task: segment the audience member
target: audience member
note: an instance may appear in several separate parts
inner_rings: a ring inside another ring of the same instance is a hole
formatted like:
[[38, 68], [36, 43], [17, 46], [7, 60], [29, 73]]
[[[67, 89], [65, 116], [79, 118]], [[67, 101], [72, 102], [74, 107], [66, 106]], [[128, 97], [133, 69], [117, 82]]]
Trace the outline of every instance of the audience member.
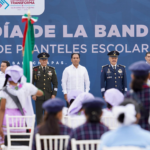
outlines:
[[141, 106], [141, 118], [139, 122], [139, 123], [142, 128], [150, 131], [150, 125], [148, 124], [148, 120], [150, 109], [150, 87], [146, 84], [149, 76], [150, 65], [149, 64], [144, 62], [145, 61], [138, 61], [140, 62], [133, 63], [129, 68], [132, 72], [131, 79], [132, 77], [131, 85], [130, 85], [132, 90], [126, 93], [125, 97], [130, 98], [132, 98], [138, 102]]
[[65, 104], [64, 103], [62, 99], [56, 98], [52, 98], [54, 99], [50, 99], [43, 103], [43, 106], [42, 106], [45, 111], [45, 116], [44, 114], [43, 120], [35, 130], [35, 132], [33, 140], [32, 150], [36, 150], [36, 142], [35, 137], [36, 133], [39, 133], [41, 135], [69, 135], [71, 131], [71, 129], [70, 128], [66, 126], [61, 123], [62, 117], [62, 110]]
[[73, 102], [69, 108], [68, 112], [68, 116], [69, 114], [70, 116], [83, 114], [82, 107], [82, 103], [87, 100], [90, 99], [94, 98], [94, 96], [90, 93], [82, 92], [84, 93], [79, 94]]
[[120, 127], [119, 127], [115, 130], [110, 131], [104, 134], [103, 135], [100, 140], [100, 145], [98, 149], [98, 150], [102, 150], [105, 147], [124, 146], [133, 146], [142, 147], [144, 148], [150, 146], [150, 132], [147, 131], [141, 128], [138, 124], [141, 115], [140, 114], [140, 108], [138, 104], [132, 99], [125, 99], [124, 102], [121, 103], [120, 106], [117, 106], [113, 107], [113, 112], [117, 120], [120, 125]]
[[[69, 93], [67, 94], [68, 104], [69, 102], [69, 106], [70, 108], [70, 106], [79, 94], [83, 93], [82, 92], [78, 90], [73, 90], [69, 91]], [[63, 110], [63, 115], [68, 115], [68, 108], [66, 107], [64, 107]]]
[[5, 72], [6, 68], [10, 66], [10, 63], [7, 61], [2, 61], [1, 65], [0, 78], [0, 88], [1, 90], [3, 86], [5, 81]]
[[78, 90], [73, 90], [71, 91], [67, 94], [67, 98], [70, 105], [72, 104], [75, 99], [76, 99], [79, 94], [84, 93], [82, 91]]
[[118, 89], [112, 88], [113, 89], [108, 89], [104, 94], [105, 100], [107, 104], [107, 108], [103, 109], [103, 117], [106, 116], [112, 116], [112, 107], [114, 106], [118, 106], [122, 101], [123, 103], [124, 97], [124, 96]]
[[[43, 92], [39, 90], [33, 85], [29, 83], [20, 83], [21, 78], [23, 75], [23, 69], [16, 65], [8, 67], [7, 68], [5, 72], [5, 76], [6, 80], [5, 79], [4, 88], [2, 92], [1, 90], [0, 97], [2, 97], [1, 101], [0, 112], [0, 145], [4, 144], [4, 135], [6, 135], [6, 115], [15, 116], [19, 116], [26, 115], [26, 112], [29, 111], [29, 108], [24, 107], [26, 104], [27, 103], [26, 98], [30, 95], [42, 96], [43, 94]], [[17, 124], [18, 123], [14, 118], [13, 122]], [[10, 127], [12, 124], [12, 120], [10, 120]], [[24, 131], [17, 131], [18, 132], [26, 132]], [[7, 85], [7, 80], [10, 83], [8, 84]], [[31, 123], [26, 122], [27, 124], [27, 125]], [[15, 130], [11, 132], [17, 132]], [[18, 102], [15, 101], [18, 100]]]
[[74, 138], [77, 140], [89, 140], [100, 139], [101, 135], [109, 130], [108, 129], [108, 128], [100, 122], [100, 119], [102, 115], [102, 108], [104, 104], [104, 101], [100, 98], [92, 98], [94, 99], [87, 100], [83, 102], [83, 108], [86, 118], [86, 123], [78, 127], [71, 132], [68, 146], [67, 150], [71, 150], [71, 139]]

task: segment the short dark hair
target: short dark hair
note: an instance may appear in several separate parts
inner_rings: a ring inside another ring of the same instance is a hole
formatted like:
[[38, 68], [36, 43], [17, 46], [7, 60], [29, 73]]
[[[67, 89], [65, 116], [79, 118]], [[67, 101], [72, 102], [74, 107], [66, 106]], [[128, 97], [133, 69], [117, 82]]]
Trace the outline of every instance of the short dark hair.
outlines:
[[150, 54], [150, 52], [148, 52], [147, 51], [146, 56], [149, 54]]
[[112, 105], [107, 102], [107, 108], [110, 109], [112, 108]]
[[72, 53], [71, 56], [72, 59], [73, 55], [77, 54], [79, 57], [80, 59], [80, 54], [78, 53]]
[[7, 61], [2, 61], [2, 63], [6, 63], [7, 67], [11, 66], [9, 65], [11, 64]]

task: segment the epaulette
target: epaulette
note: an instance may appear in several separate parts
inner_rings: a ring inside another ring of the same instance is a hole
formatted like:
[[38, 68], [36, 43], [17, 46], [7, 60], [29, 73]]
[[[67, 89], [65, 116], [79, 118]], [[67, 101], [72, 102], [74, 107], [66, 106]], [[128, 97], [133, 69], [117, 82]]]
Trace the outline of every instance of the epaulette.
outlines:
[[101, 67], [103, 68], [107, 66], [108, 66], [108, 64]]
[[125, 68], [127, 67], [123, 65], [118, 64], [120, 65], [118, 66], [121, 66]]
[[54, 69], [55, 69], [55, 67], [49, 66], [47, 67]]
[[35, 66], [32, 68], [36, 68], [40, 66]]

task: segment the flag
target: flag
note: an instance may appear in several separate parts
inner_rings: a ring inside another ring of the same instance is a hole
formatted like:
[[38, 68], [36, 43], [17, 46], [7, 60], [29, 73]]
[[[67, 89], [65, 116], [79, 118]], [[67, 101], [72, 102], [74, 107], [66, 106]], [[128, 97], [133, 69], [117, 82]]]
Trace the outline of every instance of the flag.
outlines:
[[32, 83], [32, 66], [33, 56], [32, 56], [34, 48], [34, 29], [33, 25], [35, 21], [36, 22], [38, 18], [36, 17], [31, 17], [26, 14], [22, 17], [22, 22], [26, 22], [23, 38], [23, 44], [22, 42], [23, 51], [22, 49], [23, 55], [23, 67], [24, 75], [27, 79], [27, 82]]

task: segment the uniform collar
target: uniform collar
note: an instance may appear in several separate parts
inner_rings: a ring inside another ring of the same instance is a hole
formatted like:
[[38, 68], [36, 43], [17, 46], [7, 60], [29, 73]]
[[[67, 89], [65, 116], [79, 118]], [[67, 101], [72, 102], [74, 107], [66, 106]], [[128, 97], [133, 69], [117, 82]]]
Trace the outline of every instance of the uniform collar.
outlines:
[[[117, 65], [118, 64], [114, 65], [115, 66], [115, 70], [117, 66]], [[110, 64], [112, 67], [113, 69], [113, 65], [111, 64]]]
[[[43, 66], [41, 65], [40, 66], [43, 70]], [[48, 66], [45, 66], [45, 70], [47, 67]]]
[[1, 74], [6, 74], [1, 71], [0, 72], [0, 73]]

